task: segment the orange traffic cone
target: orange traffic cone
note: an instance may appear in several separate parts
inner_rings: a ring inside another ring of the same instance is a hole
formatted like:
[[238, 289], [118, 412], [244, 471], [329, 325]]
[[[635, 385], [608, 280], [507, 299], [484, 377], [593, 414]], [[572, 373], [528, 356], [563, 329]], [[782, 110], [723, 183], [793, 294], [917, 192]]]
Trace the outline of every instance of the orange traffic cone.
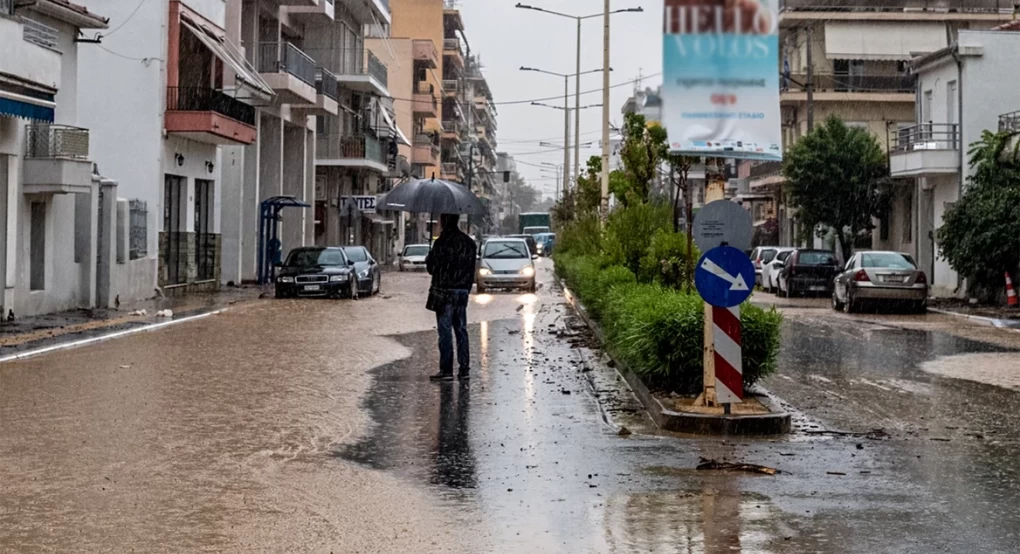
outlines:
[[1007, 302], [1008, 306], [1015, 307], [1020, 303], [1020, 298], [1019, 300], [1009, 273], [1007, 271], [1005, 274], [1006, 284]]

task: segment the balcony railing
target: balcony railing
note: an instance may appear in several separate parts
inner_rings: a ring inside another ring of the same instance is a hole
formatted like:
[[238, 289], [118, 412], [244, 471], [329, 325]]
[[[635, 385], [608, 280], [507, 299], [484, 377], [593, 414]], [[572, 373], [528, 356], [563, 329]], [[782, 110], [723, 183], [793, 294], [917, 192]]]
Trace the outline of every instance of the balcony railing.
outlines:
[[998, 127], [1000, 132], [1015, 133], [1020, 133], [1020, 111], [1010, 112], [999, 116], [999, 123]]
[[40, 123], [26, 126], [26, 158], [43, 159], [53, 159], [57, 158], [81, 160], [87, 160], [89, 155], [89, 130], [72, 126]]
[[[59, 30], [28, 18], [23, 18], [23, 40], [50, 49], [56, 49], [58, 44], [58, 38]], [[6, 13], [1, 6], [0, 7], [0, 13]]]
[[254, 107], [229, 96], [217, 90], [194, 87], [168, 87], [167, 96], [167, 111], [204, 112], [214, 112], [248, 125], [254, 126], [256, 122], [256, 111]]
[[321, 159], [364, 159], [386, 165], [386, 161], [381, 143], [377, 138], [369, 135], [350, 135], [346, 136], [330, 135], [317, 135], [317, 157]]
[[756, 164], [750, 168], [749, 179], [753, 179], [767, 177], [777, 175], [781, 172], [782, 163], [777, 161], [771, 161], [769, 162], [764, 162]]
[[14, 0], [0, 0], [0, 15], [13, 15], [14, 11]]
[[455, 79], [444, 79], [442, 82], [444, 92], [451, 92], [456, 93], [459, 88], [459, 81]]
[[317, 68], [316, 73], [316, 92], [337, 101], [339, 94], [339, 84], [336, 76], [330, 72], [322, 68]]
[[1013, 10], [1013, 0], [869, 0], [850, 2], [843, 0], [779, 0], [780, 11], [831, 11], [854, 12], [898, 11], [965, 12], [1009, 12]]
[[452, 39], [444, 39], [443, 45], [444, 49], [444, 53], [451, 51], [463, 56], [463, 53], [459, 39], [454, 38]]
[[[815, 92], [879, 92], [890, 93], [894, 92], [909, 93], [914, 91], [914, 77], [909, 75], [861, 75], [839, 74], [821, 74], [815, 73], [813, 79]], [[805, 74], [796, 74], [791, 76], [788, 89], [799, 91], [805, 90], [803, 86], [796, 83], [806, 84], [807, 78]]]
[[424, 39], [413, 39], [412, 46], [413, 58], [417, 60], [430, 62], [434, 64], [438, 61], [439, 56], [436, 50], [435, 44], [432, 40]]
[[388, 67], [382, 62], [370, 51], [367, 54], [367, 66], [368, 74], [376, 78], [384, 87], [388, 87]]
[[904, 152], [920, 150], [957, 150], [960, 146], [959, 124], [954, 124], [923, 123], [899, 129], [894, 138], [891, 150], [895, 152]]
[[309, 85], [315, 86], [316, 72], [316, 62], [309, 56], [291, 43], [285, 42], [264, 42], [259, 44], [260, 61], [259, 68], [259, 73], [288, 73]]
[[443, 162], [441, 165], [441, 171], [443, 175], [450, 176], [460, 176], [460, 164], [456, 162]]

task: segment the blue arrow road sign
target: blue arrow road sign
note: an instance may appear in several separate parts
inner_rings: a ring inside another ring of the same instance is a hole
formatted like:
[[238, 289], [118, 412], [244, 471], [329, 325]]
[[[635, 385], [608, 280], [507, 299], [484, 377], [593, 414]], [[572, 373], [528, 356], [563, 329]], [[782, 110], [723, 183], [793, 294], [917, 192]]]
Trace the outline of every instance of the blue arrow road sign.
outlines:
[[699, 261], [695, 273], [695, 282], [697, 290], [706, 302], [716, 307], [727, 308], [739, 305], [750, 296], [755, 282], [754, 268], [748, 256], [738, 249], [728, 246], [720, 246], [707, 251]]

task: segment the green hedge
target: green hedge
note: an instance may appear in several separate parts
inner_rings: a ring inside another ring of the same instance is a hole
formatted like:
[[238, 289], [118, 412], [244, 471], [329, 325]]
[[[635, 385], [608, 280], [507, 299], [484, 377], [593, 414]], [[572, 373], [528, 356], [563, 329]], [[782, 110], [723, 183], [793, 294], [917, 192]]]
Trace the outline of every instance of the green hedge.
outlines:
[[[689, 294], [656, 284], [639, 284], [635, 275], [626, 267], [615, 265], [605, 256], [584, 256], [558, 252], [554, 256], [557, 273], [563, 278], [603, 329], [610, 350], [652, 386], [684, 393], [696, 393], [702, 388], [703, 356], [703, 302], [697, 294]], [[744, 383], [745, 389], [775, 371], [782, 317], [775, 309], [765, 310], [746, 302], [741, 308]]]

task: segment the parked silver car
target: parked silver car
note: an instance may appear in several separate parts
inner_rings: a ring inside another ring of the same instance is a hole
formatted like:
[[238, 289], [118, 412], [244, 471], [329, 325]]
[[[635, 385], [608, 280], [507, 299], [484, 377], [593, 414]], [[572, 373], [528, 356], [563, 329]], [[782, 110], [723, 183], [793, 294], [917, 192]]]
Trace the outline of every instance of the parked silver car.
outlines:
[[425, 270], [427, 257], [430, 251], [430, 246], [427, 244], [414, 244], [405, 246], [399, 257], [398, 263], [399, 271], [404, 271]]
[[795, 249], [791, 247], [775, 247], [777, 253], [773, 259], [766, 263], [762, 264], [761, 273], [761, 285], [762, 289], [768, 292], [773, 293], [777, 292], [778, 286], [778, 275], [788, 257]]
[[509, 288], [524, 289], [534, 293], [536, 286], [534, 260], [539, 257], [530, 251], [528, 244], [525, 240], [513, 238], [499, 238], [486, 241], [482, 246], [480, 250], [476, 281], [478, 293], [482, 293], [491, 288], [511, 289]]
[[928, 280], [924, 272], [919, 269], [910, 257], [897, 252], [887, 251], [868, 251], [857, 253], [849, 260], [841, 273], [836, 277], [832, 296], [832, 307], [836, 310], [845, 310], [848, 314], [857, 311], [863, 302], [899, 302], [909, 307], [912, 312], [924, 313], [927, 309], [927, 301], [929, 290]]

